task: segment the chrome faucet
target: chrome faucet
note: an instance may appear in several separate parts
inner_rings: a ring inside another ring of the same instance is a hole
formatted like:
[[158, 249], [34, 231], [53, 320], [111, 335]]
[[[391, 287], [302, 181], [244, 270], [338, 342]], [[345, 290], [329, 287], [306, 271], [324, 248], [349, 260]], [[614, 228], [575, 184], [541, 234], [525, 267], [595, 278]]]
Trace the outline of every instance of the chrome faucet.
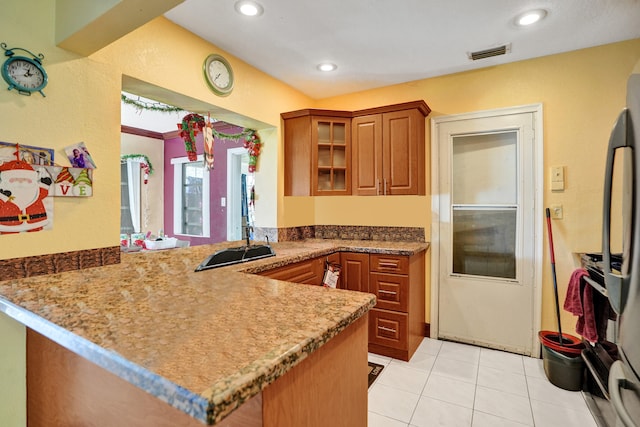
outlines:
[[253, 230], [253, 227], [252, 227], [248, 225], [245, 226], [245, 230], [246, 246], [249, 247], [250, 245], [250, 234]]

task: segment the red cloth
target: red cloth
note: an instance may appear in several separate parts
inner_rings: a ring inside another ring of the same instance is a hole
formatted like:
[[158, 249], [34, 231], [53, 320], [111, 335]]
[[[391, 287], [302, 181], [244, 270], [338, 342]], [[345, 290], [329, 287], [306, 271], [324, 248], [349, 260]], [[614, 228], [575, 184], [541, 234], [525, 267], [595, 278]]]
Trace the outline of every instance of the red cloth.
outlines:
[[578, 317], [576, 325], [576, 332], [590, 342], [594, 343], [598, 341], [598, 327], [597, 329], [593, 300], [593, 288], [584, 282], [583, 277], [588, 276], [588, 272], [585, 269], [581, 268], [574, 271], [570, 279], [564, 304], [564, 309], [569, 312]]

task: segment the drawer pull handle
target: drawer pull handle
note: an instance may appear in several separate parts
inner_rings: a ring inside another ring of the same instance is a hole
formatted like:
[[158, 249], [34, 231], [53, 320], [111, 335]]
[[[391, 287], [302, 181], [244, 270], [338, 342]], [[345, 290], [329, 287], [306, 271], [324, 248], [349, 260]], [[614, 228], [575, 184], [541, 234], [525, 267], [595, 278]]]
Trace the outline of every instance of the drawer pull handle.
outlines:
[[377, 291], [382, 294], [394, 295], [397, 295], [397, 292], [393, 291], [383, 290], [381, 289]]
[[396, 333], [396, 330], [394, 329], [382, 326], [378, 326], [378, 329], [382, 330], [386, 332], [389, 332]]
[[381, 268], [397, 268], [397, 264], [389, 262], [385, 263], [386, 262], [380, 262], [380, 264], [379, 264]]

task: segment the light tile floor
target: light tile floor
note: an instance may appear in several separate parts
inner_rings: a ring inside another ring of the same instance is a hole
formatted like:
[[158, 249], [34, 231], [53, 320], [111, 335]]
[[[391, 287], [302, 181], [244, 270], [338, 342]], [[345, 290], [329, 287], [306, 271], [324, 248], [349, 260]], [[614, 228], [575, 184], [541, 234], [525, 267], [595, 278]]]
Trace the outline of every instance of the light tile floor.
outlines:
[[386, 366], [369, 390], [369, 427], [518, 427], [526, 426], [547, 427], [597, 427], [581, 392], [570, 392], [555, 386], [548, 381], [544, 372], [542, 360], [468, 345], [425, 338], [410, 361], [406, 362], [369, 353], [369, 361]]

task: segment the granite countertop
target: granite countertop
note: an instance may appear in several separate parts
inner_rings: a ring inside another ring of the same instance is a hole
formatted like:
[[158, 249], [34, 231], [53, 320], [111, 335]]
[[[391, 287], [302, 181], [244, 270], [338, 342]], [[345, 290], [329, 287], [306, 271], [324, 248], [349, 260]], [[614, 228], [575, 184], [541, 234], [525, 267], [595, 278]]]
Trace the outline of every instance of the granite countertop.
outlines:
[[326, 240], [274, 243], [275, 257], [194, 273], [195, 266], [218, 249], [242, 245], [238, 242], [176, 249], [123, 254], [120, 264], [15, 280], [0, 281], [0, 310], [21, 323], [152, 394], [199, 420], [211, 424], [218, 422], [364, 314], [376, 303], [372, 294], [290, 283], [252, 274], [305, 259], [329, 254], [338, 250], [346, 251], [410, 255], [427, 249], [429, 243]]

